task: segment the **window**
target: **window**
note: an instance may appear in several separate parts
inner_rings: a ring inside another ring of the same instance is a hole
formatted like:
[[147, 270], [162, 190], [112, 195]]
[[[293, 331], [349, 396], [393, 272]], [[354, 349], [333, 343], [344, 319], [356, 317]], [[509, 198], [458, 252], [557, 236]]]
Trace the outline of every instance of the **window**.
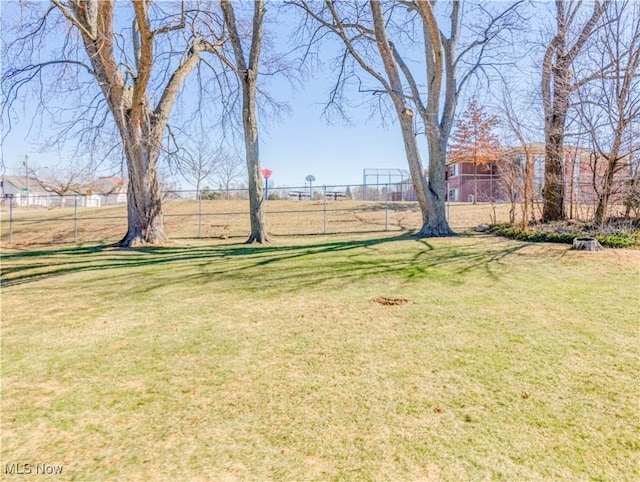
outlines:
[[449, 169], [449, 177], [454, 177], [458, 176], [460, 172], [459, 168], [459, 164], [453, 164]]
[[449, 202], [453, 202], [458, 201], [458, 189], [454, 189], [456, 188], [452, 189], [449, 189], [448, 194], [448, 200]]

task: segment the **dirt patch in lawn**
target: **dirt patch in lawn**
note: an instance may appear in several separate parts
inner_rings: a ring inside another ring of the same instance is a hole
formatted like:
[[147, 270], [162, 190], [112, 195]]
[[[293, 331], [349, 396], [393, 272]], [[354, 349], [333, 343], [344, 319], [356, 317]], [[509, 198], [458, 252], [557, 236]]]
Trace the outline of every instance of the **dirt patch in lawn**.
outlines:
[[398, 306], [407, 304], [411, 302], [411, 300], [404, 298], [393, 298], [379, 297], [372, 300], [375, 303], [386, 306]]

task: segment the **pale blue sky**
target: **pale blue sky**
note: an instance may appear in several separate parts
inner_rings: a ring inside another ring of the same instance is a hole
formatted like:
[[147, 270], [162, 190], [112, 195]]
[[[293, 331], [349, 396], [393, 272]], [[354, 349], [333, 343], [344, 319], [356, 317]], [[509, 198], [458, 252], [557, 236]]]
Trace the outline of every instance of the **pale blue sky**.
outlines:
[[291, 114], [278, 123], [271, 126], [262, 137], [261, 154], [262, 166], [273, 169], [273, 181], [280, 185], [304, 185], [304, 179], [309, 174], [313, 174], [318, 184], [362, 183], [362, 173], [364, 168], [393, 168], [408, 169], [401, 134], [398, 126], [394, 123], [385, 128], [377, 118], [369, 119], [369, 110], [365, 107], [349, 111], [355, 119], [353, 125], [330, 125], [321, 118], [322, 107], [320, 103], [325, 98], [329, 83], [326, 79], [317, 79], [308, 84], [304, 91], [297, 93], [290, 102]]
[[[399, 127], [391, 122], [384, 128], [378, 116], [371, 119], [368, 106], [350, 109], [349, 114], [353, 121], [352, 125], [330, 125], [322, 118], [322, 103], [327, 99], [332, 79], [331, 71], [308, 78], [294, 93], [288, 82], [280, 81], [269, 87], [269, 91], [276, 99], [289, 105], [290, 113], [278, 121], [272, 121], [261, 132], [261, 166], [273, 170], [273, 184], [284, 186], [304, 185], [305, 176], [313, 174], [318, 185], [361, 183], [364, 168], [407, 168]], [[57, 152], [40, 152], [37, 140], [26, 135], [33, 115], [26, 111], [12, 129], [2, 145], [7, 174], [24, 174], [23, 159], [27, 153], [31, 164], [41, 167], [55, 165], [62, 162]], [[285, 25], [279, 25], [277, 33], [276, 43], [287, 43], [288, 31]], [[357, 103], [362, 101], [356, 92], [351, 100]], [[5, 9], [11, 4], [0, 0], [0, 8]], [[185, 188], [191, 187], [183, 181], [180, 181]]]
[[[273, 184], [283, 186], [304, 185], [304, 179], [309, 173], [315, 176], [317, 185], [346, 184], [361, 183], [364, 168], [379, 168], [408, 169], [399, 128], [392, 118], [387, 120], [387, 126], [383, 127], [379, 116], [370, 117], [370, 108], [366, 105], [349, 109], [348, 113], [353, 121], [352, 125], [330, 125], [321, 118], [323, 104], [327, 99], [333, 76], [331, 72], [326, 70], [302, 84], [297, 92], [292, 92], [287, 82], [280, 82], [269, 88], [270, 93], [279, 101], [287, 102], [291, 110], [290, 115], [285, 115], [281, 121], [271, 122], [269, 127], [261, 131], [261, 167], [273, 169]], [[60, 160], [58, 153], [39, 153], [37, 144], [24, 136], [31, 120], [25, 113], [25, 118], [18, 122], [3, 144], [3, 156], [8, 174], [23, 173], [22, 162], [27, 153], [33, 165], [43, 166], [59, 164]], [[372, 94], [360, 94], [352, 90], [348, 94], [349, 100], [355, 105], [364, 102]], [[282, 21], [278, 27], [276, 43], [287, 42], [287, 28]], [[10, 4], [0, 0], [0, 9]], [[182, 182], [185, 188], [189, 186]]]
[[[313, 174], [318, 185], [345, 184], [362, 183], [363, 168], [387, 168], [408, 169], [400, 131], [393, 118], [387, 120], [387, 126], [383, 127], [379, 116], [370, 117], [370, 109], [367, 105], [347, 110], [352, 121], [349, 125], [330, 124], [322, 118], [323, 102], [327, 99], [332, 80], [330, 72], [308, 79], [294, 93], [284, 81], [269, 90], [277, 100], [288, 104], [291, 111], [279, 120], [272, 120], [260, 132], [260, 150], [262, 167], [273, 169], [272, 181], [275, 185], [286, 186], [304, 185], [305, 176]], [[40, 167], [56, 165], [62, 162], [57, 152], [39, 152], [38, 140], [33, 138], [39, 131], [33, 127], [31, 139], [27, 134], [33, 113], [25, 112], [23, 117], [14, 124], [2, 147], [8, 175], [24, 174], [23, 159], [28, 154], [31, 165]], [[356, 93], [351, 95], [353, 101], [360, 102], [360, 95]], [[183, 180], [179, 180], [185, 188], [191, 188]]]
[[[322, 106], [318, 104], [324, 97], [329, 83], [321, 78], [308, 83], [318, 90], [301, 89], [299, 93], [291, 94], [291, 99], [280, 98], [279, 100], [287, 100], [291, 109], [291, 113], [261, 131], [261, 143], [260, 150], [262, 167], [273, 169], [273, 184], [285, 186], [304, 185], [305, 176], [313, 174], [318, 185], [345, 184], [354, 184], [362, 182], [362, 173], [364, 168], [391, 168], [408, 169], [399, 128], [396, 124], [383, 128], [377, 118], [368, 120], [369, 113], [366, 107], [350, 112], [357, 122], [350, 126], [330, 125], [321, 118]], [[17, 125], [4, 142], [3, 152], [8, 174], [20, 174], [24, 172], [22, 165], [25, 153], [29, 155], [30, 163], [40, 166], [54, 165], [59, 162], [57, 153], [39, 153], [37, 144], [25, 138], [29, 119], [25, 119]]]

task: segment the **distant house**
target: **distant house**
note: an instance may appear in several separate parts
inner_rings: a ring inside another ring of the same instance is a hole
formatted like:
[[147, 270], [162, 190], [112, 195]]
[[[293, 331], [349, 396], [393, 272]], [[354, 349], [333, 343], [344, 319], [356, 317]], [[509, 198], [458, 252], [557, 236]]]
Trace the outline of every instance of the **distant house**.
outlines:
[[127, 204], [127, 180], [117, 177], [101, 177], [91, 182], [86, 188], [87, 194], [89, 194], [100, 199], [100, 205], [103, 206], [123, 204]]
[[0, 180], [1, 196], [3, 201], [10, 202], [15, 206], [25, 207], [30, 206], [41, 206], [48, 207], [52, 205], [53, 198], [50, 193], [41, 187], [35, 178], [23, 176], [3, 176]]
[[111, 205], [126, 204], [127, 200], [127, 181], [121, 178], [113, 177], [98, 178], [79, 188], [75, 188], [75, 192], [69, 192], [64, 195], [56, 194], [56, 190], [52, 187], [50, 188], [34, 178], [21, 176], [5, 176], [0, 179], [2, 200], [7, 203], [10, 198], [14, 206], [18, 206], [69, 207], [75, 206], [80, 207], [95, 207]]

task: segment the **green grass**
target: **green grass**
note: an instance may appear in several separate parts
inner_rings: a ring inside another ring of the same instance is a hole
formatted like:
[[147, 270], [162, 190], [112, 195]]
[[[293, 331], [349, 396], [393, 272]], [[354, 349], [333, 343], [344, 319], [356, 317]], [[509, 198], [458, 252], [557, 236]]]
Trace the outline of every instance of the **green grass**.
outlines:
[[[563, 245], [533, 244], [481, 235], [419, 241], [404, 235], [291, 238], [263, 248], [223, 242], [125, 250], [93, 246], [4, 251], [2, 271], [2, 471], [7, 463], [64, 464], [63, 480], [640, 480], [638, 381], [640, 251], [610, 250], [594, 253], [576, 252]], [[382, 306], [372, 301], [377, 297], [406, 298], [412, 302], [399, 306]]]

